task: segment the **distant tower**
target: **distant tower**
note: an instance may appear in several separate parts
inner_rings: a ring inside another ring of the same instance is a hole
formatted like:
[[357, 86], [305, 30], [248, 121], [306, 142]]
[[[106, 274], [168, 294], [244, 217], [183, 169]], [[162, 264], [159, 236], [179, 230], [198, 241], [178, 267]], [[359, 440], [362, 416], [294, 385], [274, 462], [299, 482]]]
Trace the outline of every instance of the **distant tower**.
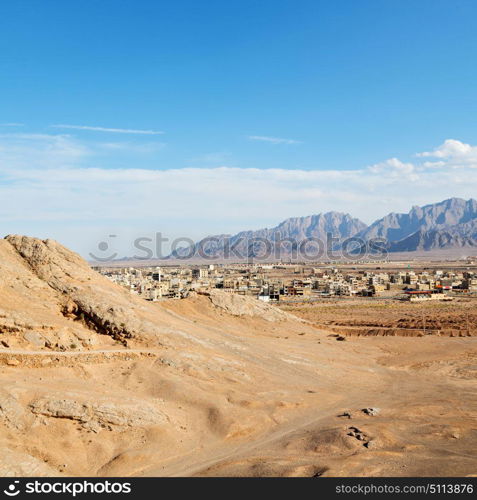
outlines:
[[161, 269], [160, 267], [156, 267], [156, 271], [152, 274], [152, 278], [154, 281], [161, 282]]

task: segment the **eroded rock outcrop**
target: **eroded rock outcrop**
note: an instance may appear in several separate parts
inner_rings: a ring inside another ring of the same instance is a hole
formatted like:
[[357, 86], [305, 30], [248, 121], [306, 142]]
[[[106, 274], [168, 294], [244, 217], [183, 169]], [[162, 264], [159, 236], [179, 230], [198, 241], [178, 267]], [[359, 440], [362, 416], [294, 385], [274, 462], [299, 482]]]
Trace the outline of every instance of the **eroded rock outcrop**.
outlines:
[[241, 316], [260, 317], [271, 322], [282, 321], [289, 319], [297, 321], [298, 318], [277, 308], [251, 297], [224, 292], [220, 290], [212, 290], [203, 294], [210, 298], [210, 300], [214, 306], [234, 316]]
[[25, 414], [23, 407], [19, 403], [12, 395], [2, 391], [0, 393], [0, 423], [10, 428], [21, 430], [24, 428], [24, 424]]
[[129, 339], [141, 337], [142, 340], [153, 340], [157, 332], [155, 326], [141, 314], [144, 309], [144, 304], [126, 291], [114, 285], [108, 280], [92, 270], [89, 266], [80, 256], [64, 247], [55, 241], [49, 239], [45, 240], [17, 235], [10, 235], [5, 238], [12, 246], [37, 277], [54, 290], [60, 293], [63, 299], [62, 313], [67, 317], [79, 320], [89, 328], [101, 334], [105, 334], [125, 344]]
[[58, 471], [49, 466], [42, 461], [28, 454], [2, 448], [0, 451], [0, 477], [22, 477], [31, 476], [54, 477], [59, 475]]
[[34, 414], [55, 418], [71, 419], [80, 422], [86, 428], [97, 431], [101, 428], [112, 425], [122, 427], [143, 427], [163, 424], [167, 421], [167, 417], [153, 406], [142, 401], [117, 402], [107, 401], [80, 401], [73, 395], [66, 395], [59, 397], [43, 397], [31, 403], [30, 408]]

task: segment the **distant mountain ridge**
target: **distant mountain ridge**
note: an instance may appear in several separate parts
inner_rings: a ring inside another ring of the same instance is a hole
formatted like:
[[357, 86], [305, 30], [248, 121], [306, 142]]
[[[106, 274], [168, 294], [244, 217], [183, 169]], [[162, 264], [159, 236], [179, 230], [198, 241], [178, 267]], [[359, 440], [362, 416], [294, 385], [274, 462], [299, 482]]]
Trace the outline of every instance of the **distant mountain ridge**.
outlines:
[[293, 241], [299, 243], [308, 239], [314, 239], [322, 241], [326, 241], [328, 234], [340, 241], [345, 240], [362, 231], [367, 227], [365, 223], [347, 214], [339, 212], [330, 212], [322, 214], [300, 217], [289, 218], [272, 228], [243, 231], [234, 235], [221, 234], [207, 237], [195, 244], [193, 248], [179, 248], [170, 256], [184, 258], [190, 255], [211, 257], [216, 256], [223, 258], [228, 249], [234, 252], [235, 256], [239, 255], [245, 258], [253, 256], [257, 250], [257, 246], [262, 242], [266, 241], [274, 244], [279, 241]]
[[232, 235], [223, 235], [211, 236], [198, 242], [191, 248], [179, 248], [169, 258], [184, 258], [192, 256], [227, 258], [227, 248], [234, 248], [234, 256], [240, 255], [244, 258], [255, 257], [257, 250], [257, 244], [267, 242], [271, 246], [276, 246], [278, 241], [294, 241], [282, 249], [280, 256], [286, 258], [292, 255], [294, 246], [311, 239], [327, 242], [332, 235], [334, 249], [351, 239], [360, 241], [363, 248], [372, 241], [382, 240], [381, 248], [385, 248], [389, 252], [405, 252], [468, 248], [477, 247], [477, 201], [473, 199], [450, 198], [440, 202], [423, 206], [415, 206], [407, 213], [391, 213], [377, 220], [368, 226], [360, 220], [342, 212], [330, 212], [302, 217], [289, 218], [272, 228], [245, 231]]
[[465, 223], [428, 229], [420, 229], [409, 236], [399, 241], [393, 242], [388, 246], [388, 251], [393, 252], [428, 251], [440, 249], [465, 248], [477, 247], [477, 219], [473, 219]]
[[358, 235], [366, 240], [373, 238], [384, 238], [391, 242], [401, 240], [420, 230], [428, 230], [454, 226], [477, 218], [477, 201], [472, 199], [468, 200], [464, 200], [459, 198], [451, 198], [438, 203], [427, 205], [422, 207], [414, 206], [408, 214], [396, 213], [391, 213], [376, 221]]

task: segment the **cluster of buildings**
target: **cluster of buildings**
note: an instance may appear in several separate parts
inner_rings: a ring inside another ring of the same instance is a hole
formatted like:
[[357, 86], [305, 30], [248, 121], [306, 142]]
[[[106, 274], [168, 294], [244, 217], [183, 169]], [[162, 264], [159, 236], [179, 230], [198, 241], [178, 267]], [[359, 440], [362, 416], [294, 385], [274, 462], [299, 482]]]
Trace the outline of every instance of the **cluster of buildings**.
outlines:
[[311, 300], [326, 297], [345, 296], [401, 296], [412, 300], [441, 299], [460, 293], [477, 293], [477, 273], [466, 271], [459, 272], [438, 270], [415, 272], [411, 270], [398, 271], [366, 270], [346, 270], [333, 267], [318, 268], [287, 264], [271, 264], [263, 265], [253, 264], [219, 265], [212, 264], [203, 266], [163, 267], [137, 268], [98, 268], [99, 272], [115, 282], [147, 300], [176, 299], [186, 298], [191, 291], [205, 291], [216, 288], [232, 293], [254, 296], [263, 301], [292, 301]]

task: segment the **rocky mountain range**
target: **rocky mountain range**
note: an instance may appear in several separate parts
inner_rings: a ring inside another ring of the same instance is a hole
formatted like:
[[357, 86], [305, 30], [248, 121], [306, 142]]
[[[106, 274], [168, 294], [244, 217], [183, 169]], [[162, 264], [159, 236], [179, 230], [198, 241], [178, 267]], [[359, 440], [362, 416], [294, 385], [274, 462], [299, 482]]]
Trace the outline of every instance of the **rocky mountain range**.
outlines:
[[246, 258], [256, 256], [265, 250], [268, 241], [270, 251], [274, 253], [279, 248], [286, 256], [291, 255], [295, 246], [306, 240], [318, 240], [324, 242], [331, 237], [338, 241], [343, 241], [366, 229], [366, 224], [348, 214], [337, 212], [326, 213], [302, 217], [289, 218], [272, 228], [267, 228], [256, 230], [243, 231], [233, 235], [218, 235], [208, 237], [200, 241], [192, 248], [179, 248], [171, 257], [185, 258], [189, 256], [209, 257], [216, 256], [222, 258]]
[[383, 238], [387, 243], [388, 250], [392, 252], [405, 252], [422, 250], [426, 251], [442, 249], [472, 247], [477, 245], [477, 201], [473, 199], [466, 200], [458, 198], [451, 198], [438, 203], [427, 205], [422, 207], [414, 206], [408, 214], [391, 213], [375, 222], [357, 235], [366, 241], [375, 238]]
[[274, 257], [291, 258], [298, 247], [308, 241], [307, 245], [315, 245], [317, 251], [321, 243], [321, 252], [326, 248], [336, 249], [343, 248], [349, 242], [356, 241], [352, 251], [356, 254], [372, 247], [377, 240], [380, 251], [397, 252], [429, 251], [445, 249], [456, 249], [477, 247], [477, 201], [473, 199], [450, 198], [444, 201], [424, 206], [415, 206], [407, 213], [391, 213], [377, 220], [368, 226], [363, 222], [349, 214], [334, 212], [287, 219], [274, 227], [255, 230], [243, 231], [234, 235], [218, 235], [208, 237], [196, 243], [193, 247], [177, 249], [169, 258], [184, 258], [193, 257], [234, 259], [256, 257], [266, 252]]
[[388, 247], [390, 252], [417, 251], [427, 251], [443, 249], [454, 249], [473, 248], [477, 247], [477, 218], [464, 223], [447, 226], [437, 226], [426, 230], [421, 228], [415, 232], [399, 241], [392, 242]]

